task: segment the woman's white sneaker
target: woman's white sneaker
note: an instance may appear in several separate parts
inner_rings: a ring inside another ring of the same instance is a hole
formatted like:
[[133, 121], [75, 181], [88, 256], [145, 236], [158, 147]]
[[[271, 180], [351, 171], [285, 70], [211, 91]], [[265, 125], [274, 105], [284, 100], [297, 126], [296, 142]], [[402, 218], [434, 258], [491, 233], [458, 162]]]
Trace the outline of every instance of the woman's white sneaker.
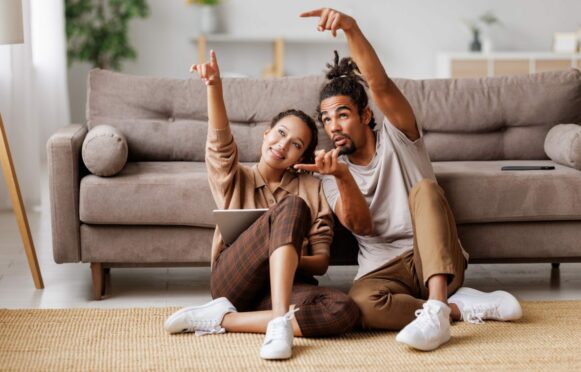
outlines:
[[236, 312], [236, 309], [227, 298], [222, 297], [209, 302], [205, 305], [188, 307], [180, 310], [171, 315], [165, 322], [164, 327], [166, 331], [172, 334], [177, 333], [194, 332], [199, 336], [207, 334], [223, 333], [226, 331], [221, 326], [222, 320], [227, 313]]
[[434, 300], [429, 300], [423, 304], [423, 309], [419, 309], [415, 311], [416, 319], [410, 323], [398, 333], [395, 340], [419, 350], [428, 351], [433, 350], [451, 339], [450, 324], [450, 309], [448, 305], [440, 301]]
[[448, 302], [457, 305], [464, 321], [471, 323], [479, 324], [484, 323], [484, 320], [489, 320], [510, 321], [522, 318], [522, 309], [517, 299], [509, 293], [504, 291], [495, 291], [490, 293], [482, 292], [472, 288], [462, 287], [454, 295], [449, 298]]
[[265, 339], [260, 351], [260, 357], [264, 359], [289, 359], [292, 355], [292, 350], [294, 334], [291, 321], [294, 317], [294, 313], [300, 309], [295, 308], [283, 316], [275, 318], [268, 323]]

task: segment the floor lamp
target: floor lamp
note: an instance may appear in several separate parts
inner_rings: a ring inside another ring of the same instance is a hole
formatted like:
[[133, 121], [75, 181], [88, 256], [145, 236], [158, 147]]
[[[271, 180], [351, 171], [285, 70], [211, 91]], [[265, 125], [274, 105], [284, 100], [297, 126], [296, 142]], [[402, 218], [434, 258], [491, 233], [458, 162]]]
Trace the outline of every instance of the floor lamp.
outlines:
[[[28, 262], [36, 288], [41, 290], [44, 286], [29, 226], [28, 221], [12, 159], [8, 141], [1, 113], [0, 115], [0, 161], [1, 165], [13, 206]], [[22, 21], [22, 4], [21, 0], [0, 0], [0, 45], [5, 44], [20, 44], [24, 43]]]

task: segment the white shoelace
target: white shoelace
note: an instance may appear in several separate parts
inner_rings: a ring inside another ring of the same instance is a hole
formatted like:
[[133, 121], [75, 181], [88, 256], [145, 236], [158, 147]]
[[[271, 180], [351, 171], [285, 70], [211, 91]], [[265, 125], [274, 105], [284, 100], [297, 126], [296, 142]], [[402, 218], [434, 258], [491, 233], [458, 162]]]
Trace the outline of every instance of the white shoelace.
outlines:
[[485, 319], [495, 318], [499, 318], [498, 305], [492, 306], [476, 305], [471, 307], [466, 308], [462, 311], [462, 315], [464, 320], [470, 323], [477, 324], [483, 324]]
[[424, 303], [423, 309], [419, 309], [415, 311], [416, 320], [422, 328], [427, 327], [438, 328], [441, 326], [439, 317], [438, 316], [438, 309], [431, 307], [425, 305]]
[[[263, 344], [267, 344], [273, 340], [282, 339], [287, 339], [287, 332], [286, 327], [282, 326], [282, 323], [279, 327], [278, 322], [275, 327], [269, 327], [267, 330], [266, 338]], [[281, 317], [287, 321], [291, 321], [295, 316], [295, 314], [300, 308], [294, 308]]]
[[201, 336], [209, 334], [216, 334], [225, 333], [225, 329], [219, 324], [217, 320], [196, 320], [190, 318], [191, 327], [184, 330], [190, 332], [195, 331], [195, 336]]

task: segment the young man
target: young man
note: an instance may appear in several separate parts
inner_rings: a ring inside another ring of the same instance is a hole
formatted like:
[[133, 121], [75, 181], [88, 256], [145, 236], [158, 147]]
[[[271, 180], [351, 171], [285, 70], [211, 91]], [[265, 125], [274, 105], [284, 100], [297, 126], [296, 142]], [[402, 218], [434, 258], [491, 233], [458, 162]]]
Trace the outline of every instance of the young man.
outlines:
[[[350, 294], [362, 311], [362, 328], [400, 330], [395, 340], [421, 350], [433, 350], [450, 339], [450, 319], [480, 322], [484, 319], [513, 320], [521, 317], [522, 312], [518, 301], [509, 293], [501, 291], [486, 293], [467, 288], [461, 288], [468, 257], [459, 242], [454, 218], [443, 192], [436, 181], [429, 157], [423, 142], [421, 128], [408, 101], [386, 73], [378, 57], [353, 18], [332, 9], [319, 9], [303, 13], [300, 17], [319, 17], [318, 32], [330, 31], [335, 36], [338, 30], [344, 30], [352, 58], [339, 59], [337, 55], [326, 76], [329, 80], [320, 93], [319, 118], [336, 149], [318, 152], [315, 165], [297, 165], [296, 168], [315, 171], [323, 175], [323, 186], [328, 202], [343, 225], [353, 232], [359, 244], [359, 270]], [[364, 87], [366, 82], [372, 99], [385, 116], [383, 123], [374, 132], [375, 122]]]

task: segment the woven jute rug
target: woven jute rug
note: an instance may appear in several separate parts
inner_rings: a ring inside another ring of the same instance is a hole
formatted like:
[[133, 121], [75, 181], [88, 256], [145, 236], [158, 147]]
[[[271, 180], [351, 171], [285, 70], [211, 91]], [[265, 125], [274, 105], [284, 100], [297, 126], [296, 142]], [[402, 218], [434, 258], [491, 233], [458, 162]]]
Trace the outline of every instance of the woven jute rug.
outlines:
[[482, 325], [455, 323], [452, 328], [452, 341], [433, 352], [414, 351], [395, 342], [395, 332], [354, 332], [342, 337], [330, 339], [313, 339], [295, 338], [293, 358], [286, 361], [264, 361], [259, 358], [259, 349], [264, 336], [253, 334], [227, 334], [198, 337], [191, 335], [167, 335], [163, 329], [163, 322], [176, 308], [118, 309], [0, 310], [0, 370], [74, 370], [146, 370], [167, 371], [180, 369], [201, 370], [249, 370], [266, 369], [289, 370], [483, 370], [581, 370], [581, 301], [563, 301], [559, 302], [523, 302], [524, 318], [514, 323], [488, 322]]

